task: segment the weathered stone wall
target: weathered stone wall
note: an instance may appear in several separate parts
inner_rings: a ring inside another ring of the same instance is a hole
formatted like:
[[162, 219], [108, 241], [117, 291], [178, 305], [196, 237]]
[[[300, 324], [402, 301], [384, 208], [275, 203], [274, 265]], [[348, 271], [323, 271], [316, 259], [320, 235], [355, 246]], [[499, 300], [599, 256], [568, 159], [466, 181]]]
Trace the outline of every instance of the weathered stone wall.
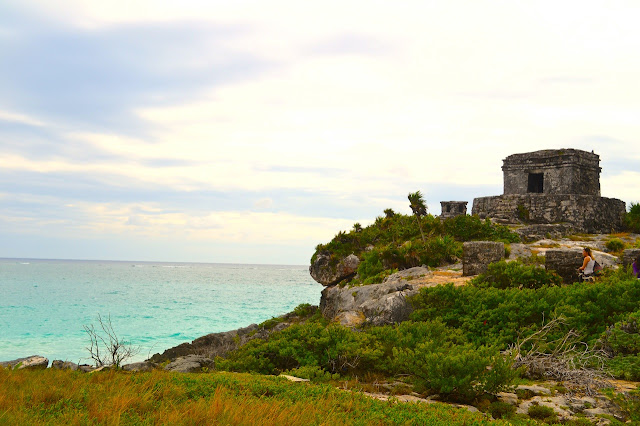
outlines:
[[635, 260], [640, 254], [640, 249], [627, 249], [623, 251], [622, 259], [622, 265], [625, 267], [632, 264]]
[[441, 218], [449, 218], [467, 214], [467, 207], [468, 201], [441, 201]]
[[564, 283], [570, 284], [578, 281], [578, 268], [582, 266], [583, 261], [582, 250], [580, 249], [550, 249], [546, 251], [545, 258], [546, 256], [545, 265], [546, 269], [550, 271], [554, 271], [563, 278]]
[[480, 274], [486, 271], [489, 264], [503, 259], [505, 254], [504, 244], [499, 242], [477, 241], [463, 243], [463, 276], [468, 276]]
[[595, 233], [608, 233], [624, 230], [624, 217], [626, 210], [626, 203], [621, 200], [590, 195], [564, 195], [529, 194], [525, 195], [509, 195], [475, 198], [471, 212], [482, 218], [490, 217], [506, 223], [529, 223], [533, 224], [558, 223], [568, 223], [574, 226], [578, 232]]
[[511, 155], [503, 160], [504, 195], [523, 195], [531, 192], [529, 186], [529, 174], [539, 174], [543, 176], [542, 194], [557, 194], [600, 195], [599, 175], [600, 177], [599, 156], [593, 153], [572, 149], [563, 149], [559, 150], [547, 150]]

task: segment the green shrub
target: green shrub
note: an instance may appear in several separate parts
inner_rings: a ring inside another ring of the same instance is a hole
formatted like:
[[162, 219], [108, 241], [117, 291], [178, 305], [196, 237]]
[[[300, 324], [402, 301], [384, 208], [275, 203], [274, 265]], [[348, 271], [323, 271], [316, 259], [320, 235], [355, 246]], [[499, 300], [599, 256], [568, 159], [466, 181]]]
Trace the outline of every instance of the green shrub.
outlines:
[[556, 273], [537, 266], [530, 265], [526, 265], [518, 261], [507, 262], [503, 260], [489, 265], [487, 271], [472, 280], [472, 284], [478, 287], [483, 288], [492, 287], [501, 289], [512, 288], [522, 288], [535, 289], [547, 285], [558, 285], [562, 284], [562, 279]]
[[309, 317], [316, 313], [317, 309], [317, 306], [312, 305], [308, 303], [304, 303], [299, 305], [294, 308], [293, 313], [299, 317], [304, 318]]
[[630, 205], [629, 210], [625, 216], [625, 222], [629, 230], [636, 233], [640, 233], [640, 203], [633, 203], [633, 201]]
[[602, 335], [600, 342], [602, 346], [613, 358], [609, 363], [609, 367], [612, 375], [628, 380], [640, 381], [640, 310], [625, 316], [623, 319], [607, 329]]
[[490, 345], [504, 349], [519, 338], [523, 338], [539, 329], [541, 324], [550, 318], [561, 315], [566, 318], [566, 323], [553, 334], [548, 337], [550, 341], [573, 329], [582, 334], [590, 345], [595, 343], [608, 326], [622, 319], [624, 315], [638, 310], [637, 302], [640, 298], [640, 280], [622, 280], [613, 276], [594, 283], [581, 283], [568, 286], [545, 286], [538, 289], [494, 288], [479, 288], [475, 286], [467, 286], [455, 287], [451, 284], [421, 289], [419, 293], [411, 299], [414, 310], [410, 318], [415, 321], [430, 321], [439, 319], [451, 328], [457, 328], [463, 331], [468, 340], [477, 346]]
[[309, 380], [313, 382], [327, 382], [333, 380], [338, 380], [341, 376], [338, 374], [332, 374], [315, 365], [305, 366], [283, 372], [283, 374], [289, 375], [300, 378]]
[[547, 423], [552, 423], [556, 422], [557, 416], [554, 410], [550, 407], [542, 405], [532, 404], [528, 409], [527, 413], [530, 417], [534, 419], [541, 420]]
[[[340, 231], [331, 241], [325, 244], [318, 244], [310, 262], [314, 263], [320, 253], [330, 255], [333, 266], [347, 255], [354, 254], [363, 258], [369, 245], [381, 251], [382, 247], [389, 246], [397, 249], [407, 242], [421, 241], [420, 227], [414, 216], [399, 214], [389, 214], [384, 217], [379, 217], [375, 219], [374, 223], [366, 227], [355, 227], [349, 232]], [[475, 240], [484, 240], [510, 242], [520, 242], [519, 236], [509, 230], [506, 226], [494, 224], [487, 219], [483, 221], [476, 216], [463, 215], [443, 220], [437, 217], [427, 214], [419, 219], [425, 235], [430, 239], [441, 236], [444, 240], [435, 240], [430, 243], [431, 247], [425, 247], [433, 252], [428, 256], [436, 264], [443, 259], [447, 261], [453, 256], [459, 256], [456, 252], [461, 250], [461, 246], [457, 245], [450, 249], [453, 240], [460, 242]], [[444, 253], [439, 259], [437, 253]], [[421, 263], [429, 264], [429, 261]]]
[[413, 379], [418, 392], [438, 393], [442, 398], [460, 401], [470, 401], [485, 393], [496, 393], [506, 389], [511, 383], [518, 373], [511, 368], [512, 360], [504, 358], [497, 349], [482, 346], [478, 348], [467, 342], [459, 331], [449, 329], [440, 321], [402, 324], [396, 329], [400, 335], [397, 347], [393, 347], [394, 365], [394, 374], [409, 374]]
[[631, 381], [640, 381], [640, 355], [617, 355], [607, 363], [611, 374], [615, 377]]
[[451, 218], [444, 219], [444, 231], [457, 240], [463, 242], [477, 240], [484, 240], [510, 242], [519, 242], [520, 238], [517, 234], [511, 231], [506, 226], [492, 223], [489, 219], [483, 221], [476, 215], [471, 216], [465, 215], [462, 215]]
[[635, 355], [640, 354], [640, 309], [639, 311], [626, 315], [623, 319], [607, 329], [603, 334], [601, 340], [602, 346], [609, 352], [615, 355], [628, 355], [630, 354]]
[[618, 238], [613, 238], [609, 240], [608, 240], [605, 245], [607, 249], [611, 252], [619, 252], [623, 250], [626, 246], [626, 245], [623, 241]]
[[255, 339], [250, 341], [239, 349], [230, 353], [226, 359], [216, 358], [216, 369], [241, 372], [257, 372], [263, 374], [279, 374], [284, 371], [307, 366], [316, 366], [333, 374], [353, 373], [371, 368], [378, 360], [381, 353], [371, 336], [365, 333], [357, 333], [345, 327], [335, 324], [326, 326], [321, 322], [309, 322], [302, 324], [295, 324], [279, 332], [272, 334], [268, 340]]
[[488, 408], [489, 413], [491, 414], [492, 418], [497, 419], [509, 419], [515, 414], [516, 410], [515, 406], [501, 401], [497, 401], [490, 404]]

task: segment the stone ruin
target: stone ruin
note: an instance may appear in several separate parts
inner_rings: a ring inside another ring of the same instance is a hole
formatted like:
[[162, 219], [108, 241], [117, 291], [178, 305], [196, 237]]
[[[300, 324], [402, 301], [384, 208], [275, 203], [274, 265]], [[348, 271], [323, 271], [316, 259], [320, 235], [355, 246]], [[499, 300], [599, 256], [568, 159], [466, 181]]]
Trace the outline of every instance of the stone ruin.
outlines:
[[468, 201], [441, 201], [441, 218], [445, 219], [467, 214], [467, 207]]
[[596, 153], [573, 149], [560, 149], [558, 150], [545, 150], [511, 155], [503, 160], [504, 188], [504, 195], [475, 198], [473, 202], [472, 214], [476, 214], [481, 218], [490, 218], [497, 222], [509, 224], [562, 224], [571, 228], [573, 232], [596, 233], [611, 233], [624, 229], [625, 201], [600, 196], [600, 176], [599, 157]]

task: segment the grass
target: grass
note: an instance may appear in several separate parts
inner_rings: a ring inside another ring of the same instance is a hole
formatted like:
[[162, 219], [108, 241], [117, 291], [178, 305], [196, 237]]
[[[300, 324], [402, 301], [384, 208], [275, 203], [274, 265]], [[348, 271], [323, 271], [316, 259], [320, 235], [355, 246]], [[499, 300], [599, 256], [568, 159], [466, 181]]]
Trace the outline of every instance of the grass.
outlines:
[[331, 386], [305, 383], [292, 383], [278, 377], [233, 373], [179, 374], [156, 371], [148, 373], [130, 373], [113, 371], [91, 374], [50, 369], [35, 371], [19, 370], [11, 371], [0, 368], [0, 424], [95, 425], [163, 424], [182, 425], [214, 424], [221, 425], [376, 425], [398, 424], [435, 425], [535, 424], [525, 420], [509, 423], [492, 420], [481, 414], [440, 404], [416, 404], [378, 401], [358, 393], [339, 390]]

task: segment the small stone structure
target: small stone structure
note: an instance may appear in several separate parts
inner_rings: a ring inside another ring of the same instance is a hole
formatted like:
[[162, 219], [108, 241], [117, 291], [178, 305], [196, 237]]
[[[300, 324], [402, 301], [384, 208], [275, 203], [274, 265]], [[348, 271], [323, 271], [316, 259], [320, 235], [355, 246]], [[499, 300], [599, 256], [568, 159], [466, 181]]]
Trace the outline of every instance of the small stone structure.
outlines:
[[570, 224], [576, 232], [597, 233], [608, 233], [623, 230], [626, 205], [623, 200], [601, 197], [599, 179], [600, 173], [599, 156], [591, 152], [573, 149], [561, 149], [559, 150], [545, 150], [509, 156], [503, 160], [504, 188], [504, 195], [475, 198], [473, 203], [472, 212], [482, 218], [490, 218], [503, 223], [547, 224], [564, 223]]
[[441, 218], [449, 218], [467, 214], [467, 207], [468, 201], [441, 201]]
[[479, 241], [473, 241], [463, 243], [463, 276], [477, 275], [486, 272], [489, 264], [503, 259], [505, 255], [504, 243], [499, 242]]
[[573, 283], [578, 281], [578, 269], [583, 263], [582, 249], [577, 248], [575, 249], [550, 249], [546, 251], [545, 268], [550, 271], [554, 271], [562, 277], [564, 283], [568, 284]]
[[635, 260], [640, 254], [640, 249], [624, 249], [623, 253], [621, 258], [623, 267], [625, 267], [632, 264]]

